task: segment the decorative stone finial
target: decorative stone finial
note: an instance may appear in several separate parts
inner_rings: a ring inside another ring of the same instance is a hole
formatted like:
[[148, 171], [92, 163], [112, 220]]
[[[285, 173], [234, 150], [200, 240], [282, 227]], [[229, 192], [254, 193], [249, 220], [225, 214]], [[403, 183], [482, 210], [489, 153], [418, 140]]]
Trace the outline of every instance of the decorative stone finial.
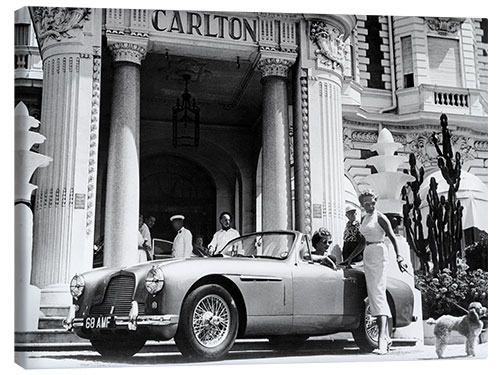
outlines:
[[22, 202], [30, 202], [31, 198], [31, 193], [38, 187], [29, 183], [31, 177], [37, 168], [48, 166], [53, 158], [30, 151], [34, 144], [40, 144], [45, 141], [45, 137], [38, 133], [30, 131], [29, 129], [39, 127], [39, 121], [30, 116], [27, 108], [24, 103], [20, 102], [15, 109], [15, 203]]

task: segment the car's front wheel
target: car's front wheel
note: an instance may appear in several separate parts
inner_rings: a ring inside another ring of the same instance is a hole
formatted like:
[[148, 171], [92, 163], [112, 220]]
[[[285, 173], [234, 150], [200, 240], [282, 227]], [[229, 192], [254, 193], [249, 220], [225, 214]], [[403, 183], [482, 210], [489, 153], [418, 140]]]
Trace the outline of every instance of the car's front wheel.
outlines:
[[183, 355], [189, 357], [195, 357], [207, 359], [216, 359], [225, 355], [231, 348], [235, 341], [239, 325], [238, 312], [235, 301], [227, 290], [219, 285], [214, 284], [210, 284], [199, 287], [189, 294], [184, 302], [181, 311], [178, 329], [175, 338], [176, 345]]
[[[377, 325], [377, 321], [376, 317], [371, 314], [370, 305], [367, 303], [362, 317], [362, 321], [358, 329], [352, 332], [353, 337], [360, 350], [364, 352], [369, 352], [373, 350], [378, 347], [378, 342], [379, 330]], [[388, 329], [391, 336], [392, 334], [393, 323], [391, 317], [389, 317], [388, 322]]]
[[93, 348], [105, 358], [114, 358], [118, 359], [123, 358], [127, 358], [131, 357], [142, 349], [146, 341], [147, 340], [138, 338], [134, 339], [123, 339], [119, 341], [115, 340], [91, 339], [90, 341]]

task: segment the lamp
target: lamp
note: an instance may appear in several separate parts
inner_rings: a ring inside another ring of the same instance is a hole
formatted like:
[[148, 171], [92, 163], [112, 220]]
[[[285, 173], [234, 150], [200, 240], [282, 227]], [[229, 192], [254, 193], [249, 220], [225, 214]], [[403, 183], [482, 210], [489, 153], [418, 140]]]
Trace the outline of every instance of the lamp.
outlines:
[[189, 74], [183, 74], [182, 76], [185, 82], [185, 89], [180, 98], [177, 99], [177, 104], [172, 108], [173, 116], [173, 143], [174, 147], [179, 146], [191, 146], [198, 147], [199, 143], [199, 118], [200, 108], [197, 106], [194, 97], [191, 101], [191, 95], [188, 91], [188, 83], [191, 78]]

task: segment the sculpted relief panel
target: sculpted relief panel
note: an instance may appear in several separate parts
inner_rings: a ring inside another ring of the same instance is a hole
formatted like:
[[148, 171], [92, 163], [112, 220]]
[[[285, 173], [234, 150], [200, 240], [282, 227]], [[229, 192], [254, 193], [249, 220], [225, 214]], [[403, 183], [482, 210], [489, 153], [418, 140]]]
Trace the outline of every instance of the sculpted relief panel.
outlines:
[[52, 7], [32, 7], [32, 13], [34, 22], [38, 30], [38, 40], [42, 47], [47, 39], [50, 39], [60, 41], [64, 38], [72, 38], [75, 37], [68, 32], [74, 29], [82, 29], [86, 20], [90, 20], [91, 8], [74, 8]]
[[344, 35], [338, 28], [328, 25], [323, 21], [313, 21], [310, 25], [310, 39], [313, 43], [316, 49], [314, 53], [318, 60], [318, 63], [321, 67], [334, 70], [338, 69], [343, 72], [346, 59], [347, 49], [347, 45], [344, 40]]
[[[433, 131], [428, 129], [422, 131], [410, 130], [405, 133], [401, 133], [393, 132], [395, 141], [403, 144], [403, 149], [398, 153], [408, 154], [413, 152], [419, 164], [425, 167], [429, 167], [437, 164], [437, 153], [431, 139]], [[488, 151], [488, 140], [478, 135], [470, 134], [457, 134], [452, 136], [451, 140], [454, 152], [460, 152], [462, 162], [471, 161], [482, 157], [479, 153], [483, 153], [484, 159], [484, 153]], [[377, 141], [378, 132], [367, 125], [366, 130], [354, 129], [348, 125], [344, 129], [343, 135], [344, 139], [344, 150], [367, 149]], [[439, 140], [440, 136], [436, 127], [436, 135]], [[365, 148], [362, 144], [366, 144]]]

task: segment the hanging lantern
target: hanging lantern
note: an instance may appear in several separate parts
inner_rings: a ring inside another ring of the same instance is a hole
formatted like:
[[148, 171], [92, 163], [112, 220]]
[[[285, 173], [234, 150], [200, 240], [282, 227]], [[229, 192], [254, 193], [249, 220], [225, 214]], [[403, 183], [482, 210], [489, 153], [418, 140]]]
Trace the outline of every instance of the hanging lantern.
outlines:
[[177, 99], [177, 104], [172, 108], [173, 116], [173, 143], [174, 147], [181, 146], [191, 146], [198, 147], [199, 143], [199, 117], [200, 109], [196, 104], [195, 100], [188, 91], [188, 83], [190, 79], [190, 74], [183, 74], [183, 78], [185, 82], [185, 89], [180, 98]]

